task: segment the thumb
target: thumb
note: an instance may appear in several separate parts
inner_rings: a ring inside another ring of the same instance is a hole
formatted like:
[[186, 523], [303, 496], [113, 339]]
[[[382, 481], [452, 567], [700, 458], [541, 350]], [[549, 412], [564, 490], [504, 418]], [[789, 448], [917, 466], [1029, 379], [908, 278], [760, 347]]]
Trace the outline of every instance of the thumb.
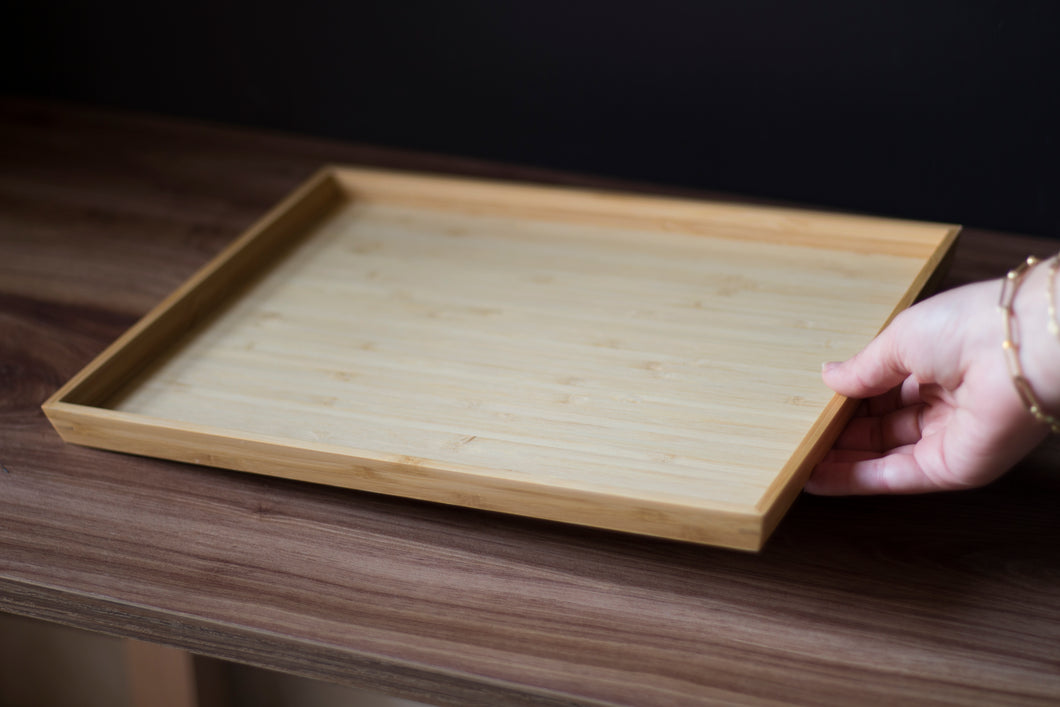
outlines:
[[825, 383], [836, 392], [851, 398], [869, 398], [886, 392], [897, 386], [910, 375], [909, 368], [901, 359], [898, 343], [905, 320], [900, 316], [858, 354], [843, 362], [830, 362], [823, 365], [822, 376]]

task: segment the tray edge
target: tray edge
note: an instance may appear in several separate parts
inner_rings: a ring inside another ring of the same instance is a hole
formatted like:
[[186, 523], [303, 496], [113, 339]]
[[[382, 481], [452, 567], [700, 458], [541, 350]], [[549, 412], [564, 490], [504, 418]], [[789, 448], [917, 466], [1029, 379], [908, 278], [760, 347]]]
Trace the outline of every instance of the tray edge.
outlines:
[[59, 401], [43, 406], [50, 422], [65, 442], [106, 450], [344, 488], [610, 530], [757, 552], [764, 545], [763, 516], [755, 509], [687, 505], [553, 485], [472, 473], [456, 465], [404, 456], [375, 458], [294, 440], [271, 440], [244, 434], [215, 431], [154, 420], [137, 415]]

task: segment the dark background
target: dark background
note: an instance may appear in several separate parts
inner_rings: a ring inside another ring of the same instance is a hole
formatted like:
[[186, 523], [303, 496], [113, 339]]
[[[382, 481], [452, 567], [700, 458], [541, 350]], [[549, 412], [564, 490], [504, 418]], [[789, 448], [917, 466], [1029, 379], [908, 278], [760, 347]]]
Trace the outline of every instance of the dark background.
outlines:
[[49, 0], [22, 3], [5, 11], [2, 90], [9, 94], [45, 97], [540, 166], [882, 214], [1060, 237], [1060, 30], [1060, 3], [1051, 1], [797, 2], [772, 1], [538, 2], [511, 0], [456, 2], [213, 2], [186, 0], [165, 5], [128, 1], [63, 3]]

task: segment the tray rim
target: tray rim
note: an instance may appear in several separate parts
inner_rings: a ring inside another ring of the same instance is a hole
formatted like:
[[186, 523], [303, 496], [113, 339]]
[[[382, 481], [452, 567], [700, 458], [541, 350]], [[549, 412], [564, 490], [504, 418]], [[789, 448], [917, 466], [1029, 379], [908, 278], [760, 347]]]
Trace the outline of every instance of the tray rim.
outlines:
[[[297, 187], [93, 359], [42, 404], [42, 410], [64, 441], [96, 448], [493, 511], [751, 551], [759, 551], [796, 498], [815, 462], [829, 450], [857, 403], [835, 394], [813, 423], [790, 458], [752, 508], [719, 502], [690, 505], [658, 499], [631, 504], [631, 497], [510, 478], [499, 480], [488, 469], [412, 457], [169, 421], [104, 407], [105, 399], [199, 321], [213, 303], [237, 296], [243, 285], [294, 245], [309, 223], [351, 199], [365, 181], [374, 181], [372, 195], [417, 184], [521, 196], [543, 217], [570, 215], [571, 202], [655, 213], [645, 218], [656, 224], [660, 213], [669, 213], [668, 230], [695, 230], [696, 214], [758, 214], [782, 224], [806, 222], [860, 223], [869, 226], [926, 228], [942, 234], [935, 245], [896, 243], [896, 250], [918, 246], [929, 255], [880, 330], [933, 284], [954, 248], [961, 227], [955, 225], [821, 211], [644, 194], [328, 164]], [[440, 205], [445, 194], [411, 195], [415, 202]], [[424, 484], [425, 471], [444, 483]], [[612, 505], [617, 498], [627, 505], [621, 514]], [[867, 246], [860, 238], [850, 249], [854, 253]], [[329, 470], [337, 463], [343, 464], [341, 476]], [[794, 245], [814, 247], [814, 238]]]

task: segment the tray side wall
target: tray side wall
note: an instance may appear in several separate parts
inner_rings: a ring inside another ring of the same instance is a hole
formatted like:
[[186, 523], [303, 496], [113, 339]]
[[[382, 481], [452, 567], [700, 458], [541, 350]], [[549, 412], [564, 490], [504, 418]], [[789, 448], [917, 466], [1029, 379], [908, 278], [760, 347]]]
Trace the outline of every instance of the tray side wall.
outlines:
[[323, 170], [275, 207], [106, 349], [42, 405], [44, 411], [51, 419], [51, 408], [57, 401], [98, 406], [155, 357], [160, 355], [222, 303], [235, 294], [265, 266], [291, 246], [298, 231], [342, 199], [342, 192], [330, 170]]
[[209, 432], [97, 408], [60, 402], [51, 405], [50, 420], [65, 441], [80, 445], [283, 478], [599, 528], [753, 551], [760, 550], [764, 542], [761, 517], [758, 513], [695, 507], [615, 496], [441, 468], [430, 460], [402, 457], [390, 460], [361, 457], [336, 449], [291, 442], [275, 442], [233, 433]]
[[945, 238], [960, 228], [953, 225], [803, 209], [526, 184], [513, 184], [465, 178], [336, 166], [332, 174], [350, 197], [373, 199], [438, 210], [461, 209], [472, 213], [588, 224], [609, 227], [667, 231], [685, 234], [841, 250], [853, 253], [890, 255], [926, 259], [931, 258]]
[[[756, 507], [763, 515], [763, 532], [766, 539], [773, 532], [788, 509], [797, 497], [816, 465], [831, 448], [856, 409], [857, 401], [837, 395], [829, 404], [800, 444], [789, 463], [766, 492]], [[936, 288], [952, 257], [961, 228], [953, 225], [945, 231], [906, 292], [881, 328], [881, 333], [899, 313]]]

